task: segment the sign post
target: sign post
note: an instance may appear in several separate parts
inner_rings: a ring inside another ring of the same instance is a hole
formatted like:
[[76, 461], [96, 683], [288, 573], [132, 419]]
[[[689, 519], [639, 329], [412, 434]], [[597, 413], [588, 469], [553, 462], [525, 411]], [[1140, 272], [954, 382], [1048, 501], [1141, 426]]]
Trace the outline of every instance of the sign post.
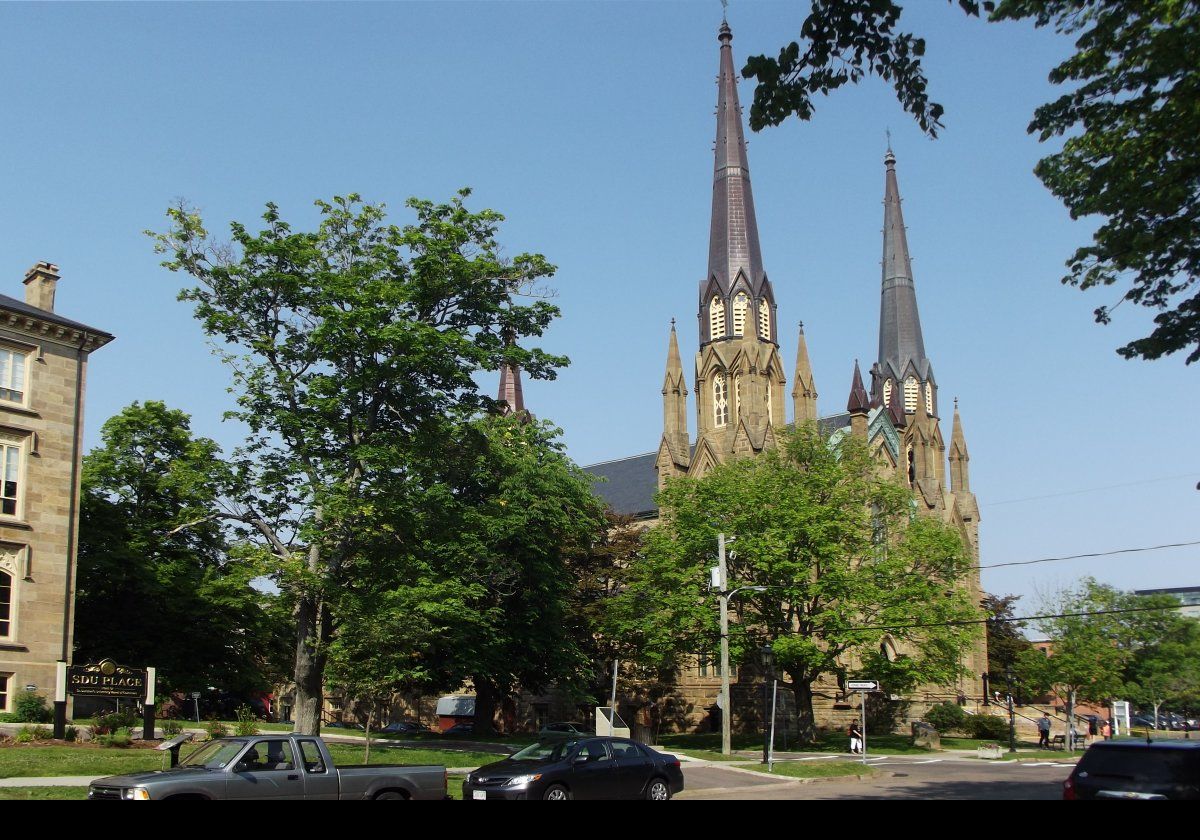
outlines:
[[60, 740], [65, 738], [67, 699], [67, 663], [63, 660], [58, 660], [56, 664], [56, 684], [54, 700], [54, 717], [53, 730], [54, 738]]
[[867, 731], [865, 715], [866, 694], [880, 691], [879, 682], [874, 680], [847, 681], [847, 690], [852, 691], [859, 691], [861, 700], [860, 706], [862, 742], [861, 755], [864, 766], [867, 759]]
[[155, 736], [155, 707], [156, 669], [149, 666], [146, 670], [145, 687], [145, 698], [143, 706], [143, 740], [153, 740]]

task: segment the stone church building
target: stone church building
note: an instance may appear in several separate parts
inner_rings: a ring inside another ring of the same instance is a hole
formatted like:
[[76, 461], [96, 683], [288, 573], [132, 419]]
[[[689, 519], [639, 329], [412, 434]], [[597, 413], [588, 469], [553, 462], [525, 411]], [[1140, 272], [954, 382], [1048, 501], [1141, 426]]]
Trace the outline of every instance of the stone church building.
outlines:
[[[727, 23], [721, 23], [714, 180], [707, 272], [698, 285], [697, 322], [700, 348], [694, 361], [695, 430], [689, 428], [688, 384], [673, 322], [669, 339], [662, 399], [664, 428], [656, 451], [586, 467], [587, 472], [607, 480], [595, 486], [613, 510], [650, 523], [659, 516], [653, 497], [669, 477], [703, 475], [714, 466], [736, 456], [751, 456], [775, 445], [787, 419], [788, 374], [779, 351], [779, 306], [761, 252], [732, 50], [732, 34]], [[884, 158], [884, 222], [878, 355], [870, 369], [868, 389], [855, 361], [844, 411], [821, 416], [802, 324], [789, 392], [794, 422], [816, 422], [831, 438], [852, 434], [866, 440], [884, 469], [893, 470], [912, 490], [924, 511], [957, 527], [977, 562], [979, 557], [977, 501], [969, 488], [968, 449], [956, 404], [948, 450], [941, 429], [942, 405], [931, 358], [926, 354], [902, 210], [895, 157], [889, 147]], [[680, 674], [678, 701], [687, 703], [686, 721], [699, 724], [720, 690], [714, 665], [699, 657], [692, 672]], [[964, 658], [963, 666], [975, 676], [953, 687], [929, 687], [910, 699], [917, 701], [915, 713], [925, 702], [984, 696], [980, 675], [987, 669], [985, 642]], [[819, 721], [838, 721], [849, 714], [849, 700], [833, 686], [821, 693], [816, 709]], [[744, 681], [735, 680], [735, 709], [738, 708], [738, 683], [751, 708], [753, 672]], [[980, 597], [978, 571], [965, 584]]]

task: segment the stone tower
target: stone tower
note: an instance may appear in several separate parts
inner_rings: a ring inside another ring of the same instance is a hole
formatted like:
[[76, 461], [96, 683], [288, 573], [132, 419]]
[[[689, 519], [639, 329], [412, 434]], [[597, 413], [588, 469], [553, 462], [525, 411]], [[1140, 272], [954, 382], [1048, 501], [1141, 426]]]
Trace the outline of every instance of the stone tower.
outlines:
[[[695, 452], [681, 456], [678, 440], [687, 440], [687, 429], [679, 427], [669, 406], [664, 409], [668, 416], [658, 460], [660, 482], [668, 471], [699, 475], [734, 454], [754, 454], [775, 443], [774, 428], [785, 425], [785, 378], [778, 348], [776, 305], [772, 287], [763, 267], [731, 45], [733, 33], [724, 21], [717, 36], [720, 44], [713, 194], [707, 276], [700, 282], [698, 307], [699, 351], [696, 356], [695, 383], [698, 424]], [[673, 400], [680, 389], [673, 386], [670, 396], [664, 388], [664, 399]], [[672, 336], [671, 352], [678, 353]], [[673, 374], [668, 360], [668, 380]]]

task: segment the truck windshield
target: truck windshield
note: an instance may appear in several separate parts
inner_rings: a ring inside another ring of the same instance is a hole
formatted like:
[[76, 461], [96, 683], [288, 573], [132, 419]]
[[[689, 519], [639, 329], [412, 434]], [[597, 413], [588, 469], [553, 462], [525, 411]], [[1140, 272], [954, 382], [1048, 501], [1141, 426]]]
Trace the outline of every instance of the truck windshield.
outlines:
[[217, 740], [204, 745], [190, 754], [180, 762], [180, 766], [187, 767], [202, 767], [206, 769], [221, 769], [227, 766], [245, 746], [243, 742]]

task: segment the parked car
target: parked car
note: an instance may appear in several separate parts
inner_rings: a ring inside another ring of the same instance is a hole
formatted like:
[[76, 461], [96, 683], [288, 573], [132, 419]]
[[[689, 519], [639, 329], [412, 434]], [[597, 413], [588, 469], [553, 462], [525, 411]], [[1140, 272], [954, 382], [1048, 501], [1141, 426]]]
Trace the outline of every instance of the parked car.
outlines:
[[639, 799], [666, 800], [683, 790], [684, 781], [679, 759], [624, 738], [606, 737], [549, 737], [522, 749], [505, 760], [484, 766], [471, 773], [463, 783], [463, 800], [512, 799]]
[[454, 736], [470, 735], [474, 734], [474, 722], [461, 722], [450, 727], [442, 732], [443, 735]]
[[170, 770], [106, 777], [92, 782], [88, 790], [88, 800], [147, 800], [170, 799], [214, 800], [237, 799], [321, 799], [424, 800], [445, 799], [447, 791], [446, 767], [438, 766], [373, 765], [336, 768], [324, 742], [318, 737], [289, 735], [222, 738], [205, 743]]
[[1200, 799], [1200, 742], [1162, 741], [1150, 743], [1135, 741], [1105, 741], [1094, 744], [1087, 750], [1063, 785], [1063, 800], [1105, 799]]
[[359, 731], [365, 731], [365, 727], [361, 724], [351, 721], [335, 721], [322, 724], [325, 729], [343, 729]]
[[431, 732], [429, 728], [415, 721], [397, 721], [390, 723], [383, 727], [380, 731], [384, 733], [393, 734], [422, 734]]
[[590, 727], [586, 724], [569, 722], [559, 722], [557, 723], [549, 723], [541, 728], [538, 735], [577, 735], [586, 736], [594, 734], [594, 728]]

